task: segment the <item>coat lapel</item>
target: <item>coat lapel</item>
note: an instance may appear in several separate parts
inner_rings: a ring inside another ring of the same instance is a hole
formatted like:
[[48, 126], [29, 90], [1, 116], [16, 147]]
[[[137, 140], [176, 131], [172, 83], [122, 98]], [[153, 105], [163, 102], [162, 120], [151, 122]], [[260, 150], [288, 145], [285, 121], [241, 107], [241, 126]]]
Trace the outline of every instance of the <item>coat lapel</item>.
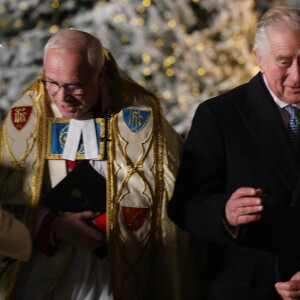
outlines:
[[241, 102], [237, 104], [238, 108], [248, 127], [258, 144], [266, 155], [266, 159], [270, 160], [276, 172], [281, 176], [282, 180], [291, 192], [292, 194], [296, 186], [299, 175], [299, 167], [295, 153], [292, 148], [289, 138], [279, 111], [276, 105], [263, 81], [260, 72], [248, 84], [246, 93], [245, 102]]

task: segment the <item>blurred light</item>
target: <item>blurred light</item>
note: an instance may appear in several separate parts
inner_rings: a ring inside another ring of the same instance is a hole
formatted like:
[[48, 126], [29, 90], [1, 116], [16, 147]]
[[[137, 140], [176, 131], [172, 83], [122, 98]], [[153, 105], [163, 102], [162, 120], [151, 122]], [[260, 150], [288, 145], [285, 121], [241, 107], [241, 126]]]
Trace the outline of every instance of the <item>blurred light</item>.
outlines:
[[5, 19], [1, 18], [0, 19], [0, 27], [3, 27], [7, 25], [5, 24], [7, 24]]
[[201, 67], [197, 69], [197, 72], [199, 76], [202, 76], [206, 74], [206, 70], [203, 68]]
[[239, 50], [242, 49], [243, 45], [243, 42], [241, 41], [237, 41], [239, 42], [235, 42], [234, 47]]
[[125, 44], [129, 42], [129, 38], [127, 34], [128, 33], [122, 33], [121, 37], [121, 41], [124, 45]]
[[153, 32], [157, 32], [158, 30], [158, 26], [155, 24], [154, 24], [150, 26], [150, 30]]
[[136, 9], [137, 12], [141, 14], [144, 13], [145, 9], [145, 7], [141, 5], [138, 5]]
[[188, 46], [192, 46], [194, 44], [194, 40], [191, 38], [193, 37], [187, 36], [185, 41]]
[[174, 73], [173, 69], [169, 68], [166, 70], [166, 74], [168, 77], [172, 77], [174, 74]]
[[250, 30], [250, 25], [248, 24], [243, 24], [242, 26], [242, 30], [246, 32]]
[[164, 44], [164, 43], [162, 39], [158, 39], [155, 41], [155, 45], [158, 47], [162, 47]]
[[205, 48], [205, 44], [201, 42], [196, 45], [196, 50], [200, 52], [204, 50]]
[[51, 3], [52, 8], [58, 8], [60, 4], [58, 0], [56, 0], [52, 1], [52, 5]]
[[143, 26], [144, 24], [144, 19], [140, 18], [133, 18], [130, 20], [130, 24], [134, 26]]
[[3, 48], [3, 46], [4, 45], [0, 44], [0, 48]]
[[143, 3], [142, 1], [143, 6], [148, 7], [151, 5], [151, 1], [149, 0], [143, 0]]
[[168, 58], [171, 64], [174, 64], [176, 62], [176, 58], [173, 56], [169, 56], [169, 58]]
[[172, 43], [171, 48], [173, 51], [178, 47], [178, 43]]
[[256, 23], [257, 22], [257, 18], [256, 15], [253, 14], [253, 16], [252, 14], [250, 18], [252, 23]]
[[199, 3], [200, 0], [191, 0], [195, 3]]
[[192, 94], [195, 96], [200, 94], [200, 89], [198, 88], [193, 88], [192, 90]]
[[154, 71], [158, 71], [160, 67], [161, 66], [157, 63], [153, 63], [151, 66], [152, 70]]
[[177, 100], [179, 104], [180, 102], [182, 104], [186, 102], [186, 100], [184, 96], [182, 95], [180, 95]]
[[165, 67], [169, 67], [171, 64], [171, 63], [167, 57], [163, 62], [163, 63]]
[[221, 72], [221, 68], [218, 66], [213, 66], [212, 71], [212, 72], [216, 74], [220, 74]]
[[138, 84], [144, 87], [146, 84], [145, 79], [140, 79], [138, 82]]
[[150, 68], [146, 67], [148, 68], [144, 68], [143, 70], [143, 74], [146, 76], [152, 75], [150, 74], [152, 73]]
[[23, 20], [19, 19], [16, 19], [13, 24], [14, 29], [15, 28], [19, 28], [23, 26]]
[[116, 23], [120, 23], [126, 21], [126, 16], [123, 14], [119, 15], [115, 15], [113, 18], [113, 21]]
[[145, 53], [142, 55], [142, 59], [144, 63], [149, 64], [151, 62], [151, 58], [149, 54]]
[[170, 56], [164, 60], [163, 63], [165, 67], [169, 67], [171, 65], [175, 63], [176, 59], [174, 56]]
[[233, 35], [233, 38], [237, 40], [242, 38], [242, 36], [239, 32], [235, 32]]
[[168, 22], [168, 26], [171, 28], [174, 28], [176, 25], [176, 21], [174, 19], [170, 19]]
[[49, 28], [49, 32], [53, 34], [59, 31], [59, 27], [57, 25], [53, 25]]
[[238, 57], [238, 60], [237, 60], [239, 64], [244, 64], [245, 62], [245, 58], [242, 56]]
[[188, 106], [186, 104], [182, 104], [180, 107], [180, 109], [184, 112], [188, 111]]
[[163, 98], [166, 99], [170, 99], [171, 98], [171, 94], [170, 91], [166, 91], [162, 93]]
[[144, 24], [144, 19], [142, 18], [138, 18], [138, 22], [137, 25], [139, 26], [143, 26]]

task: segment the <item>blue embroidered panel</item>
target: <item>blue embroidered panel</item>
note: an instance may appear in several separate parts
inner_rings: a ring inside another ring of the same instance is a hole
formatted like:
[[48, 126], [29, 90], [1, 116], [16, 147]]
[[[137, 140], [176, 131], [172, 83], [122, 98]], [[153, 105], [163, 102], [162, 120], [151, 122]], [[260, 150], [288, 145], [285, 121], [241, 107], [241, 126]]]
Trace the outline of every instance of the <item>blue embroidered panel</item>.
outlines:
[[135, 109], [123, 109], [123, 116], [126, 124], [130, 130], [134, 133], [136, 133], [140, 131], [145, 125], [146, 124], [150, 114], [150, 111], [139, 110]]
[[[62, 155], [67, 136], [68, 131], [69, 127], [69, 123], [57, 123], [53, 122], [51, 125], [52, 136], [51, 137], [51, 155]], [[96, 127], [96, 131], [98, 150], [98, 155], [100, 151], [100, 123], [96, 123], [95, 125]], [[78, 155], [84, 155], [84, 145], [82, 137], [81, 138], [80, 143], [78, 147], [77, 154]]]

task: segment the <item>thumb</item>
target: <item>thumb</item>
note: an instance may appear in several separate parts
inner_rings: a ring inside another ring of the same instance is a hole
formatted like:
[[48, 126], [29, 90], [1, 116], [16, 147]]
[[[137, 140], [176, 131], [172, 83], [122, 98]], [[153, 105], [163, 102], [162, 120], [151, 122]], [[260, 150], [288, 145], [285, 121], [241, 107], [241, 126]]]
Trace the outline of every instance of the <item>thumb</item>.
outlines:
[[92, 218], [92, 219], [100, 215], [100, 212], [84, 211], [85, 212], [81, 212], [80, 215], [81, 218], [88, 219]]

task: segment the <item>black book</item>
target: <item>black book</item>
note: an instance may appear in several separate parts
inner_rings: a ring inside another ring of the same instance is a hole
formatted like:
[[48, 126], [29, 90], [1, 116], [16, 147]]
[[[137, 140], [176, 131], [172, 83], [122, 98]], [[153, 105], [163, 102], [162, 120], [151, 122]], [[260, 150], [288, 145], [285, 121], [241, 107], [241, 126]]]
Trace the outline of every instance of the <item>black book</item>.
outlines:
[[43, 202], [54, 212], [65, 211], [77, 213], [76, 212], [90, 211], [104, 213], [106, 210], [106, 181], [90, 164], [88, 160], [83, 160], [62, 180], [47, 194], [44, 197]]
[[[106, 212], [106, 181], [90, 164], [88, 160], [83, 160], [63, 179], [48, 193], [43, 197], [43, 201], [53, 212], [57, 213], [60, 211], [78, 213], [76, 212], [90, 211], [104, 213]], [[105, 257], [107, 253], [106, 246], [101, 246], [93, 252], [101, 259]]]

